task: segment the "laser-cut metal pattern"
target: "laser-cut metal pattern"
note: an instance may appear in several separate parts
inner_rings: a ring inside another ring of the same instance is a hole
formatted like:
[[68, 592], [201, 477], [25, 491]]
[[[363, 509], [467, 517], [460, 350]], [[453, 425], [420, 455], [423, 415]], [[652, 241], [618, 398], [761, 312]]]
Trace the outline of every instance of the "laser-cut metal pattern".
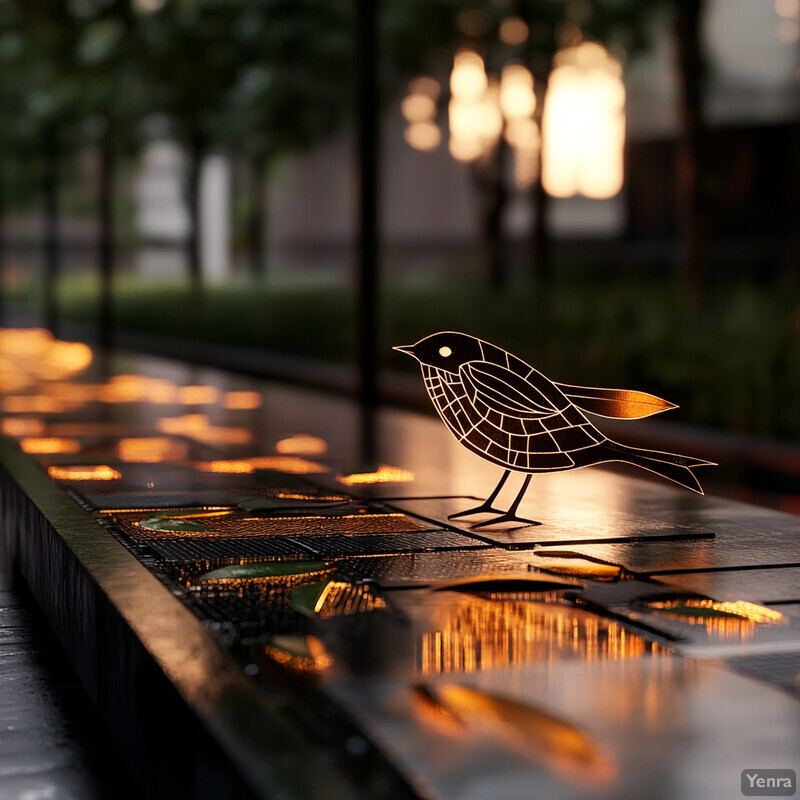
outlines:
[[[581, 387], [557, 384], [508, 351], [469, 335], [455, 332], [442, 332], [430, 335], [411, 346], [395, 347], [419, 360], [426, 390], [441, 419], [457, 440], [471, 452], [506, 470], [496, 489], [482, 505], [452, 517], [494, 512], [499, 517], [474, 527], [508, 521], [536, 524], [515, 515], [532, 474], [576, 469], [608, 462], [623, 462], [645, 469], [698, 493], [704, 493], [692, 470], [713, 463], [685, 456], [630, 447], [610, 440], [592, 424], [582, 411], [600, 416], [636, 419], [676, 407], [663, 399], [637, 391]], [[527, 473], [522, 489], [505, 513], [491, 506], [511, 471]]]

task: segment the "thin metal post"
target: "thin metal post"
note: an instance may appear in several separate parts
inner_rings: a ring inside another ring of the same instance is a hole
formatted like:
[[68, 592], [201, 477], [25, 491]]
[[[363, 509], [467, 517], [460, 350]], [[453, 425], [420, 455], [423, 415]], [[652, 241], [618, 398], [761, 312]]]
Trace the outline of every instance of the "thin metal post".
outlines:
[[366, 463], [375, 462], [377, 453], [375, 414], [378, 402], [377, 369], [378, 297], [379, 114], [377, 69], [377, 0], [356, 0], [356, 100], [357, 122], [358, 218], [357, 263], [358, 299], [357, 310], [357, 354], [360, 385], [359, 397], [361, 409], [360, 441], [361, 459]]

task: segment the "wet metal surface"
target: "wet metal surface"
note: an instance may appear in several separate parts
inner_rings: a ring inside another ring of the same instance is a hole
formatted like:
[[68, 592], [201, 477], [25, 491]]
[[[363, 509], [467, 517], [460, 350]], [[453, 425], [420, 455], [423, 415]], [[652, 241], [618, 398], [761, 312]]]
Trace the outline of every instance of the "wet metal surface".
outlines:
[[[799, 768], [800, 704], [793, 674], [800, 651], [800, 523], [791, 517], [594, 469], [536, 477], [518, 513], [538, 526], [499, 525], [473, 530], [472, 519], [447, 520], [495, 486], [500, 471], [463, 450], [438, 421], [390, 410], [378, 414], [378, 463], [361, 464], [356, 445], [359, 415], [347, 401], [152, 359], [118, 358], [100, 370], [83, 351], [11, 333], [0, 336], [5, 469], [55, 527], [65, 543], [258, 796], [271, 794], [277, 785], [291, 796], [333, 796], [476, 798], [710, 798], [736, 795], [742, 768]], [[37, 550], [17, 537], [16, 546], [36, 571]], [[70, 607], [70, 589], [54, 588], [52, 601]], [[511, 500], [519, 488], [511, 479], [498, 501]]]

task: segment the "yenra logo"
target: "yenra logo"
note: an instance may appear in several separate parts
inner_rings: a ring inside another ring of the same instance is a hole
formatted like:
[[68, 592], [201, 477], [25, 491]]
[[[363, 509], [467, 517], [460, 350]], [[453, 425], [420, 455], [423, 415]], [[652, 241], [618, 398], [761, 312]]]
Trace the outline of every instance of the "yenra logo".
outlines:
[[744, 796], [795, 796], [797, 782], [795, 771], [790, 769], [746, 769], [741, 772], [741, 791]]

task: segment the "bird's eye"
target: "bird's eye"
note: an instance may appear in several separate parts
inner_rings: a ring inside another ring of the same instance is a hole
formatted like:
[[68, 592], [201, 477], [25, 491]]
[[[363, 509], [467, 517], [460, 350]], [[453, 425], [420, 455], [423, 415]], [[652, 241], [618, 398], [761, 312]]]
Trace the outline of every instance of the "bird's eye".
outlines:
[[447, 357], [451, 355], [452, 354], [452, 350], [450, 347], [444, 346], [439, 349], [439, 355], [443, 357]]

